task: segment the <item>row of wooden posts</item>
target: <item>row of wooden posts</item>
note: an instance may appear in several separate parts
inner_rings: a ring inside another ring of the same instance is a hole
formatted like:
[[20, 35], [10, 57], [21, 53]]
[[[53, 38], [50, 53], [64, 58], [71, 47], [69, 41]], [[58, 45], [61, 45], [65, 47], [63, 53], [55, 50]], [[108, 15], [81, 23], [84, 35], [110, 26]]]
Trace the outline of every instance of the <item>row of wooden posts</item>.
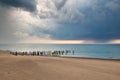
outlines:
[[70, 54], [74, 55], [74, 50], [64, 50], [60, 51], [61, 50], [57, 51], [34, 51], [30, 52], [32, 51], [28, 52], [27, 51], [21, 52], [14, 51], [16, 52], [11, 52], [9, 53], [16, 56], [19, 55], [24, 56], [24, 55], [37, 56], [55, 56], [66, 55]]

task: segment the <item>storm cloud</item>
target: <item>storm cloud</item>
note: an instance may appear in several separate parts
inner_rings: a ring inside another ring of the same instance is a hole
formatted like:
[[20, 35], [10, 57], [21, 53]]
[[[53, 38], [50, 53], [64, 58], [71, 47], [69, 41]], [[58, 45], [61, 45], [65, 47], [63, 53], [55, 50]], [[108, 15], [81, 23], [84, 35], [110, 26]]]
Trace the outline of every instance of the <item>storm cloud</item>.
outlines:
[[23, 9], [27, 10], [32, 12], [36, 10], [36, 1], [34, 0], [0, 0], [0, 4], [3, 6], [10, 6]]
[[[97, 43], [106, 43], [112, 40], [116, 40], [120, 39], [120, 1], [118, 0], [1, 0], [0, 3], [0, 30], [0, 40], [2, 42], [9, 40], [11, 40], [7, 42], [13, 42], [11, 41], [18, 42], [22, 42], [26, 41], [26, 42], [30, 40], [34, 42], [35, 38], [37, 41], [42, 40], [79, 40], [94, 41]], [[9, 9], [10, 6], [15, 8], [13, 8]], [[19, 8], [21, 9], [16, 9]], [[11, 36], [12, 38], [9, 37]]]

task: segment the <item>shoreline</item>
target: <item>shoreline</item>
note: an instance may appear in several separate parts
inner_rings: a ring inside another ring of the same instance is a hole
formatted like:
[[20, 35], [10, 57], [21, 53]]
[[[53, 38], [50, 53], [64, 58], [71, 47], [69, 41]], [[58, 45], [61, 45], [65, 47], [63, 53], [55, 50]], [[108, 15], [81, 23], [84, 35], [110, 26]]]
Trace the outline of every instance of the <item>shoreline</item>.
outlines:
[[85, 57], [73, 57], [69, 56], [71, 57], [67, 56], [68, 57], [64, 56], [66, 57], [62, 56], [60, 57], [64, 58], [68, 58], [79, 59], [83, 59], [96, 60], [105, 60], [116, 61], [120, 61], [120, 59], [116, 59], [104, 58], [97, 58]]

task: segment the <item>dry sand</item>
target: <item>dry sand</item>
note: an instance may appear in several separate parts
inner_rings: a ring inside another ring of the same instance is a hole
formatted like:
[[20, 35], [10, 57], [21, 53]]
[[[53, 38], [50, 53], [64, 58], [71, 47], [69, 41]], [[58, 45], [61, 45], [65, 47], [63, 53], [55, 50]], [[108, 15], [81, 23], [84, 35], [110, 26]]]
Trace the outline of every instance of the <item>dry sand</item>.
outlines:
[[[68, 58], [50, 57], [32, 56], [11, 56], [8, 54], [7, 53], [9, 52], [0, 51], [0, 80], [120, 80], [120, 61], [105, 60], [85, 59], [78, 59]], [[5, 53], [7, 54], [2, 54]]]

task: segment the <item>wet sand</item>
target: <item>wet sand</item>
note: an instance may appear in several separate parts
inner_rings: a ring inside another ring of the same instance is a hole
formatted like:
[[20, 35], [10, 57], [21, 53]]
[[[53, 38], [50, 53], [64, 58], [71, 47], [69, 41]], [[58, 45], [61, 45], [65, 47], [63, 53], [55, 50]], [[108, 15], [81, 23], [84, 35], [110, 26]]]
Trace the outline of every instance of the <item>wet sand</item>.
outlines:
[[0, 51], [0, 80], [120, 80], [120, 61], [108, 60], [90, 59], [80, 59], [69, 58], [53, 57], [35, 56], [17, 56], [9, 55], [8, 52]]

